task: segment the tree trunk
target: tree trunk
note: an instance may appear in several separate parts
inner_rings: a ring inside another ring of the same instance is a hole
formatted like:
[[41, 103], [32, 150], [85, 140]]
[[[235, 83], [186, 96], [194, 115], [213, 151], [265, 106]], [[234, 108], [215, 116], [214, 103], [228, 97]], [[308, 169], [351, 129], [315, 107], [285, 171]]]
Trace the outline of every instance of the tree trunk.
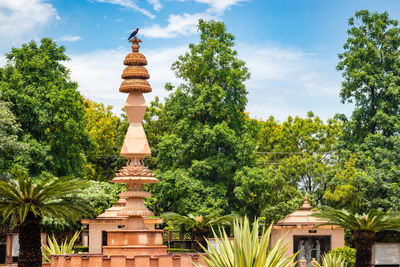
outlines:
[[41, 267], [42, 263], [41, 242], [41, 232], [40, 234], [41, 226], [41, 217], [35, 217], [33, 213], [29, 212], [24, 222], [20, 225], [19, 232], [19, 245], [20, 245], [18, 261], [18, 267]]
[[356, 250], [356, 267], [371, 267], [372, 259], [372, 248], [375, 241], [375, 233], [367, 231], [359, 231], [353, 233], [355, 246]]
[[206, 248], [207, 248], [207, 243], [205, 239], [206, 236], [207, 238], [210, 231], [210, 229], [208, 228], [200, 228], [194, 227], [192, 230], [193, 237], [195, 241], [195, 247], [196, 251], [201, 252], [203, 252], [203, 250], [200, 246], [199, 243]]

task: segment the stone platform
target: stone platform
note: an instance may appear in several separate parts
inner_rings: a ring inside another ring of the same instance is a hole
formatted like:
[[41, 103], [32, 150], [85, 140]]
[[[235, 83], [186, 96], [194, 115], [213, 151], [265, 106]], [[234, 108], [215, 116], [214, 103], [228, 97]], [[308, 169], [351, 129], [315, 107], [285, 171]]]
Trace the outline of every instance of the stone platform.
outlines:
[[195, 267], [194, 263], [203, 264], [205, 267], [205, 263], [199, 255], [195, 253], [189, 253], [184, 255], [182, 254], [176, 255], [172, 254], [155, 256], [143, 255], [138, 255], [133, 257], [119, 256], [117, 255], [107, 256], [99, 254], [85, 254], [81, 255], [77, 254], [71, 255], [60, 255], [52, 256], [50, 266], [53, 267], [121, 267]]

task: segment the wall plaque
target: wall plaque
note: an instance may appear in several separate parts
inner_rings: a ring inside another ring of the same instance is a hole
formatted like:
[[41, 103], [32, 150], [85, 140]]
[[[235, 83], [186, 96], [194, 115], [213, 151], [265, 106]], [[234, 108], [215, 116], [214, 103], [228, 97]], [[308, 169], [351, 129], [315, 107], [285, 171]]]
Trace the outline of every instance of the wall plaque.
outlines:
[[399, 251], [398, 244], [390, 244], [386, 243], [388, 244], [375, 244], [375, 248], [374, 252], [375, 258], [375, 265], [388, 264], [400, 264], [399, 255]]

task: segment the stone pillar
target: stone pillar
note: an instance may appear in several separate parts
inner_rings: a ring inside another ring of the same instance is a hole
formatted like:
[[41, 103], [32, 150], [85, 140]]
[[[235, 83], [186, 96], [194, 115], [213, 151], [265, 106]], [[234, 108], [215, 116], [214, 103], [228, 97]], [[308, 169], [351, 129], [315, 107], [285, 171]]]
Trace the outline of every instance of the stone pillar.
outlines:
[[127, 158], [127, 166], [123, 167], [111, 182], [118, 183], [125, 183], [128, 190], [119, 195], [121, 199], [126, 199], [125, 207], [116, 215], [121, 216], [127, 216], [127, 220], [124, 228], [120, 230], [107, 231], [107, 246], [103, 246], [103, 255], [123, 255], [131, 257], [138, 255], [147, 255], [151, 256], [167, 254], [166, 249], [168, 247], [162, 245], [162, 230], [148, 230], [142, 218], [154, 215], [145, 205], [143, 198], [152, 196], [148, 192], [144, 191], [145, 184], [159, 182], [151, 171], [144, 165], [144, 159], [152, 154], [142, 125], [142, 121], [147, 108], [143, 93], [151, 92], [150, 84], [146, 80], [150, 77], [146, 69], [147, 61], [143, 54], [139, 53], [139, 43], [142, 41], [136, 38], [129, 41], [132, 43], [132, 52], [125, 57], [124, 64], [126, 67], [121, 76], [124, 80], [120, 87], [120, 92], [129, 93], [124, 107], [128, 120], [130, 124], [121, 149], [120, 155]]
[[8, 264], [12, 263], [12, 238], [13, 234], [11, 233], [7, 233], [6, 236], [6, 254], [5, 263]]
[[81, 234], [82, 244], [82, 246], [89, 246], [89, 234], [88, 230], [83, 230]]

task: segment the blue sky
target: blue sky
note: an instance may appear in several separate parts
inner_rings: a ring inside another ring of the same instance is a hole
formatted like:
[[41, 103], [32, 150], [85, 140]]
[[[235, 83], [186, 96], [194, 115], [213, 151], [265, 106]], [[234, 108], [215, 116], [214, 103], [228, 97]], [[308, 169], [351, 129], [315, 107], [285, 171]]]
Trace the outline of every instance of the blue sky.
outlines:
[[[228, 30], [236, 36], [236, 48], [240, 58], [246, 61], [251, 73], [251, 79], [246, 83], [249, 94], [247, 110], [253, 118], [266, 119], [271, 115], [282, 121], [289, 116], [305, 116], [309, 109], [325, 120], [337, 113], [351, 114], [351, 104], [341, 105], [339, 97], [341, 75], [335, 69], [337, 58], [346, 39], [347, 21], [357, 10], [364, 9], [381, 12], [388, 11], [392, 18], [400, 20], [400, 1], [394, 0], [333, 0], [140, 0], [0, 0], [0, 51], [2, 55], [10, 50], [12, 46], [18, 46], [33, 39], [38, 40], [43, 37], [50, 37], [66, 47], [71, 60], [67, 64], [71, 71], [71, 78], [79, 83], [79, 90], [88, 98], [114, 106], [114, 112], [119, 114], [127, 96], [119, 93], [120, 75], [123, 69], [122, 60], [129, 51], [129, 44], [126, 40], [130, 32], [136, 27], [140, 28], [139, 37], [143, 40], [141, 52], [147, 57], [149, 63], [148, 67], [153, 92], [145, 95], [148, 103], [156, 96], [165, 97], [167, 93], [162, 86], [167, 82], [180, 83], [174, 76], [170, 69], [171, 64], [177, 57], [185, 52], [189, 43], [199, 41], [196, 26], [198, 19], [217, 19], [225, 22]], [[0, 65], [4, 64], [5, 60], [3, 55], [0, 59]]]

